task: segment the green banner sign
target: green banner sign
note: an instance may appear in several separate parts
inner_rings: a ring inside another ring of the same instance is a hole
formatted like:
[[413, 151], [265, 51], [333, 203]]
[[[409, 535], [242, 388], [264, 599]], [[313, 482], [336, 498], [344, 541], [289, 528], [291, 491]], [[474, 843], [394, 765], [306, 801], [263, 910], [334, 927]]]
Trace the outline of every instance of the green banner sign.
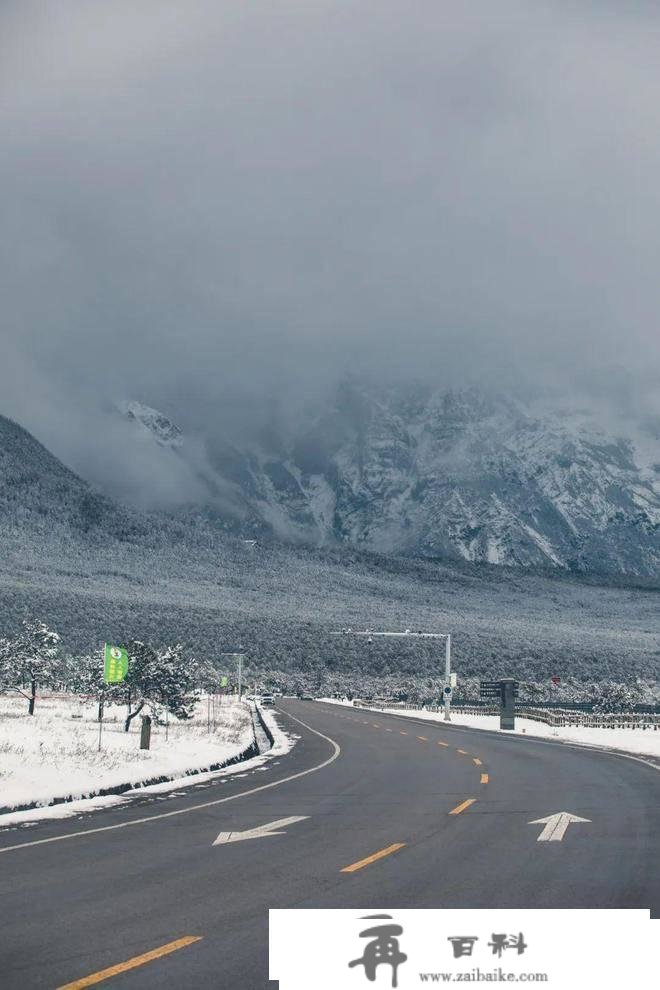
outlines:
[[225, 688], [228, 686], [228, 677], [227, 675], [223, 675], [220, 679], [220, 687]]
[[129, 660], [127, 652], [123, 647], [116, 646], [106, 643], [104, 650], [104, 679], [106, 683], [118, 683], [124, 680], [128, 670]]

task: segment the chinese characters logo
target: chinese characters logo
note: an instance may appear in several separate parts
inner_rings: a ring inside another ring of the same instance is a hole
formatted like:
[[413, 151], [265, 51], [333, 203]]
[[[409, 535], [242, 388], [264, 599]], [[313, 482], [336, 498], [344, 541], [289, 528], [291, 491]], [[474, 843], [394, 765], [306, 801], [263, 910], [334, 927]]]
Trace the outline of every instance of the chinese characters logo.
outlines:
[[[501, 958], [503, 951], [511, 948], [516, 949], [518, 955], [522, 955], [527, 947], [521, 931], [517, 936], [504, 933], [492, 933], [491, 940], [487, 943], [492, 949], [492, 954]], [[454, 958], [460, 958], [466, 956], [472, 956], [474, 945], [479, 940], [477, 936], [454, 936], [447, 939], [452, 943]]]
[[[392, 969], [392, 988], [398, 987], [397, 976], [398, 966], [406, 961], [407, 955], [400, 951], [398, 937], [402, 934], [403, 930], [401, 926], [396, 924], [383, 924], [370, 927], [359, 933], [361, 938], [368, 938], [372, 940], [364, 947], [363, 956], [348, 963], [350, 968], [360, 965], [364, 966], [365, 975], [369, 981], [374, 982], [376, 978], [376, 971], [379, 965], [390, 965]], [[391, 920], [391, 915], [381, 914], [364, 916], [364, 920]]]

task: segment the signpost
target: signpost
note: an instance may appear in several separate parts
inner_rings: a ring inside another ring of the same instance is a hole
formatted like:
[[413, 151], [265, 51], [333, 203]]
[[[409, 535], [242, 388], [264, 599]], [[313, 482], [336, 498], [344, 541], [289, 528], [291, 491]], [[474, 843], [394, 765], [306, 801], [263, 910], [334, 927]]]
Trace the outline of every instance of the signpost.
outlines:
[[480, 681], [480, 697], [490, 699], [498, 698], [500, 703], [500, 729], [515, 730], [515, 702], [519, 692], [519, 682], [509, 677], [498, 681]]

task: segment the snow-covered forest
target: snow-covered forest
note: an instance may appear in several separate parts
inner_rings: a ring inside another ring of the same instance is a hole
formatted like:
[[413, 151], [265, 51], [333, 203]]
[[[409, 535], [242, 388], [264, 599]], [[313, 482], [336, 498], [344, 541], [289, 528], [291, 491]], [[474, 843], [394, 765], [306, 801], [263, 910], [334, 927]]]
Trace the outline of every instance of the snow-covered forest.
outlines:
[[[62, 690], [96, 699], [97, 704], [129, 704], [125, 727], [144, 709], [162, 720], [166, 711], [180, 719], [192, 717], [200, 690], [217, 690], [221, 678], [227, 677], [226, 691], [232, 694], [239, 687], [236, 663], [219, 655], [217, 643], [209, 647], [209, 658], [200, 659], [188, 648], [178, 645], [155, 648], [135, 639], [125, 640], [132, 661], [125, 681], [116, 685], [105, 685], [101, 650], [73, 654], [61, 637], [41, 621], [24, 619], [18, 635], [0, 641], [0, 692], [18, 692], [32, 714], [43, 691]], [[337, 636], [306, 624], [296, 628], [304, 634], [291, 639], [297, 651], [287, 658], [275, 635], [287, 633], [283, 625], [274, 630], [274, 639], [262, 636], [263, 654], [248, 648], [245, 655], [244, 684], [258, 691], [276, 691], [288, 694], [369, 698], [379, 697], [419, 704], [436, 704], [443, 688], [442, 662], [431, 647], [412, 641], [395, 645], [381, 642], [373, 653], [373, 645], [345, 636]], [[458, 661], [459, 681], [453, 700], [458, 703], [479, 701], [479, 680], [502, 676], [510, 670], [521, 680], [521, 702], [590, 703], [596, 711], [630, 710], [634, 705], [654, 705], [660, 701], [660, 693], [654, 678], [638, 676], [634, 678], [586, 676], [570, 672], [552, 685], [540, 666], [526, 670], [524, 663], [512, 661], [508, 667], [484, 663], [477, 673], [466, 673]]]

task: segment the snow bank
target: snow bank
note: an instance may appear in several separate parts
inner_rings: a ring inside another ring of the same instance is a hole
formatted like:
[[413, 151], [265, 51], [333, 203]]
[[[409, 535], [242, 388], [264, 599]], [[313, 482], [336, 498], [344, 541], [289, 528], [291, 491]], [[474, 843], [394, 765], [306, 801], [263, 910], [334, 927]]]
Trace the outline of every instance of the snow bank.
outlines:
[[161, 777], [183, 777], [190, 772], [215, 766], [238, 757], [254, 743], [251, 712], [246, 706], [233, 703], [215, 705], [213, 718], [209, 722], [205, 702], [199, 705], [196, 717], [188, 722], [171, 721], [168, 727], [152, 724], [151, 750], [139, 750], [139, 719], [135, 719], [128, 734], [123, 731], [124, 707], [107, 707], [100, 752], [98, 747], [99, 733], [95, 704], [72, 696], [38, 698], [34, 717], [27, 715], [25, 699], [17, 697], [0, 697], [0, 808], [17, 808], [31, 804], [47, 805], [56, 800], [81, 798], [127, 783], [134, 785]]
[[279, 725], [273, 713], [262, 711], [262, 715], [274, 739], [273, 745], [268, 752], [214, 771], [195, 773], [194, 777], [187, 776], [171, 779], [158, 784], [142, 786], [133, 790], [129, 790], [120, 795], [108, 795], [70, 801], [60, 804], [0, 814], [0, 827], [17, 826], [29, 826], [45, 819], [61, 819], [78, 816], [84, 813], [108, 807], [127, 804], [133, 799], [147, 795], [173, 794], [181, 788], [201, 784], [238, 774], [243, 775], [250, 771], [267, 769], [268, 762], [289, 752], [299, 737], [295, 734], [285, 732]]

